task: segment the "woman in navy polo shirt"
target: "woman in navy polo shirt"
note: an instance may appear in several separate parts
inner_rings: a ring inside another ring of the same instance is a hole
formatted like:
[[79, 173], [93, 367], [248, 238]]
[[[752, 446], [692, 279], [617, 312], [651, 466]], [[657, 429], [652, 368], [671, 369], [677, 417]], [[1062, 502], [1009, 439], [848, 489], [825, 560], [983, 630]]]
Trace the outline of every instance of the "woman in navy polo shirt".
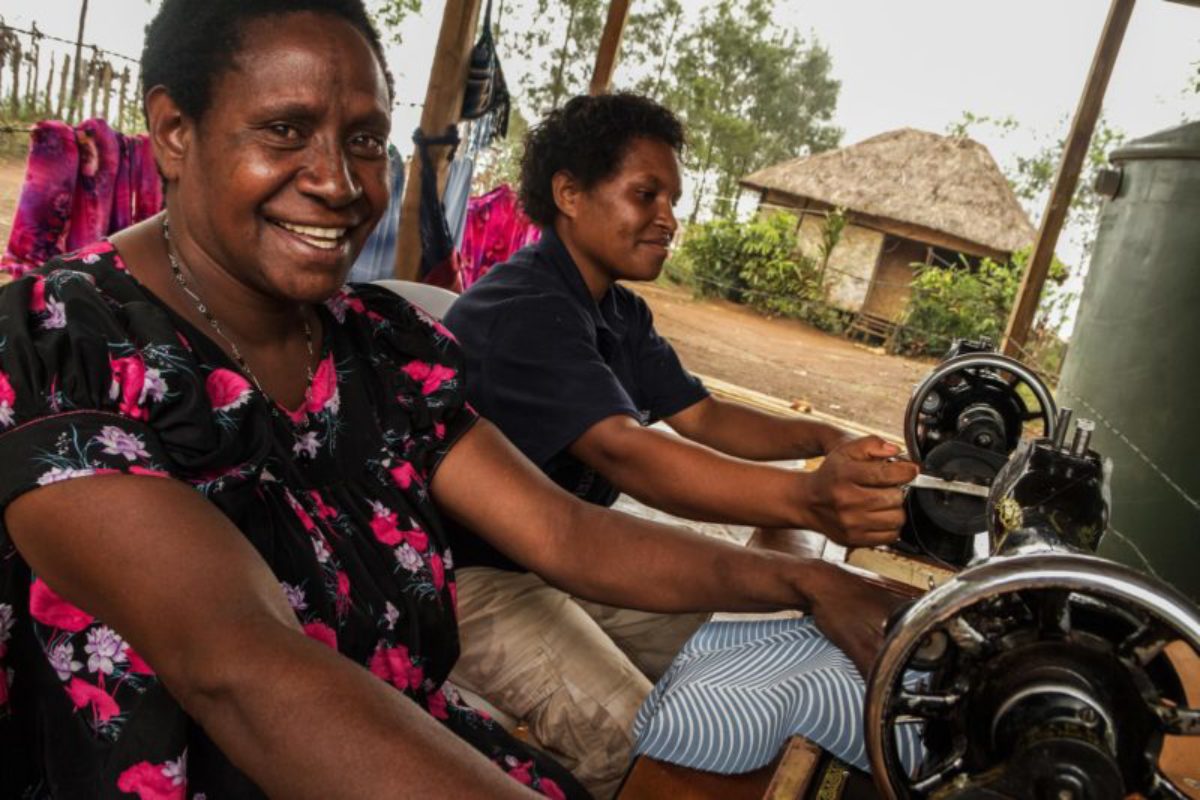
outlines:
[[[856, 439], [822, 422], [777, 417], [713, 398], [654, 329], [651, 312], [641, 298], [617, 282], [657, 279], [678, 226], [672, 209], [679, 197], [683, 127], [670, 111], [644, 97], [620, 94], [575, 98], [533, 128], [526, 141], [520, 191], [525, 210], [543, 229], [542, 240], [491, 271], [456, 302], [445, 319], [466, 352], [469, 401], [555, 483], [591, 503], [608, 506], [623, 492], [664, 511], [696, 520], [819, 530], [843, 545], [876, 545], [894, 540], [903, 521], [901, 485], [915, 477], [912, 464], [886, 462], [898, 449], [875, 437]], [[599, 797], [612, 791], [627, 764], [633, 715], [652, 684], [702, 618], [651, 614], [584, 602], [548, 585], [469, 532], [459, 529], [454, 539], [459, 575], [459, 621], [464, 653], [452, 677], [531, 725], [537, 739], [555, 751]], [[873, 649], [846, 639], [862, 588], [849, 578], [833, 591], [851, 593], [828, 603], [817, 623], [860, 664], [868, 663]], [[799, 473], [757, 462], [822, 456], [826, 461], [815, 473]], [[662, 419], [680, 436], [646, 427]]]

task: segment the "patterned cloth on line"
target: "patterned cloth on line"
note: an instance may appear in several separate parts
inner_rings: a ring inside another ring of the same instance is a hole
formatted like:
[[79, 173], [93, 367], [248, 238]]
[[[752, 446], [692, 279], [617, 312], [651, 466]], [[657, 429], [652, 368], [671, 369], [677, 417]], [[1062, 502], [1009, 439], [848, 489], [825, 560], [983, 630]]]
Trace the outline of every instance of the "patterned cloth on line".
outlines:
[[[640, 709], [635, 724], [636, 754], [691, 768], [725, 774], [745, 773], [769, 764], [789, 737], [799, 734], [858, 769], [869, 770], [863, 732], [865, 683], [852, 662], [817, 629], [811, 618], [756, 621], [713, 621], [700, 628], [685, 646]], [[899, 756], [911, 775], [923, 756], [919, 724], [901, 725], [897, 732]], [[910, 685], [920, 676], [912, 674], [904, 681]]]

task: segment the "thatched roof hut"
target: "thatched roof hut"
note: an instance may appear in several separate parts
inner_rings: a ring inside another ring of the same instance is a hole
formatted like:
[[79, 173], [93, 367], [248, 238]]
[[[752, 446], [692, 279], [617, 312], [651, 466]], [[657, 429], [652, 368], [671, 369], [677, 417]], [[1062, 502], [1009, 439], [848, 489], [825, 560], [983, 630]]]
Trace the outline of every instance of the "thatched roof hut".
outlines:
[[830, 262], [834, 275], [842, 275], [841, 283], [829, 286], [830, 301], [846, 310], [865, 312], [886, 320], [898, 321], [906, 307], [913, 262], [958, 262], [958, 255], [1004, 259], [1034, 241], [1035, 230], [987, 148], [967, 137], [947, 136], [906, 128], [881, 134], [845, 148], [776, 164], [742, 178], [742, 186], [760, 192], [760, 210], [765, 213], [784, 211], [797, 215], [802, 241], [812, 244], [829, 209], [844, 208], [849, 222]]

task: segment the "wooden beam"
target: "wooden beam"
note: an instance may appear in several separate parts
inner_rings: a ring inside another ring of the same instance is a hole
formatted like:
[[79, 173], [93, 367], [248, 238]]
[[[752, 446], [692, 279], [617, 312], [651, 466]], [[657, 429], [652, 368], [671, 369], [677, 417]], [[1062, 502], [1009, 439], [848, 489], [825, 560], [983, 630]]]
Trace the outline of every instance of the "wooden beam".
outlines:
[[1036, 242], [1025, 271], [1015, 304], [1009, 317], [1003, 344], [1003, 354], [1016, 358], [1023, 357], [1025, 344], [1034, 319], [1056, 246], [1072, 200], [1108, 84], [1135, 4], [1135, 0], [1113, 0], [1110, 8], [1072, 124], [1061, 163], [1041, 222]]
[[591, 95], [606, 94], [610, 89], [612, 76], [619, 56], [620, 45], [630, 6], [632, 0], [610, 0], [606, 21], [598, 49], [589, 91]]
[[[460, 119], [465, 84], [481, 0], [446, 0], [436, 51], [430, 73], [420, 126], [425, 136], [439, 136]], [[395, 277], [402, 280], [417, 280], [419, 276], [421, 249], [418, 223], [419, 219], [421, 170], [420, 159], [414, 154], [409, 166], [400, 216], [395, 263]], [[430, 153], [439, 173], [439, 187], [443, 184], [448, 164], [445, 160], [449, 147], [432, 147]]]

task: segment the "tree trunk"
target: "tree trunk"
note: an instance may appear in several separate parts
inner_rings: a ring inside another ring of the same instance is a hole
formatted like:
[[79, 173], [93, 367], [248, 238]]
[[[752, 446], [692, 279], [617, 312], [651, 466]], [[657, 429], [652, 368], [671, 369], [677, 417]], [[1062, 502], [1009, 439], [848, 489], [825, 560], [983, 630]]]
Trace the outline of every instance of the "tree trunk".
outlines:
[[710, 134], [708, 141], [704, 165], [701, 172], [701, 179], [692, 212], [690, 213], [688, 224], [695, 224], [701, 205], [704, 191], [707, 180], [708, 172], [711, 167], [713, 156], [713, 141]]
[[571, 0], [570, 9], [566, 31], [563, 42], [552, 88], [551, 103], [551, 110], [558, 107], [560, 97], [564, 94], [565, 90], [563, 83], [563, 73], [568, 52], [577, 5], [581, 0]]
[[71, 97], [70, 115], [73, 119], [77, 106], [81, 106], [82, 102], [81, 98], [82, 46], [89, 0], [82, 0], [74, 59], [74, 78]]
[[674, 16], [671, 29], [664, 47], [663, 56], [659, 69], [654, 89], [653, 99], [661, 102], [663, 85], [667, 72], [667, 67], [674, 39], [679, 27], [679, 23], [682, 13], [681, 11]]

